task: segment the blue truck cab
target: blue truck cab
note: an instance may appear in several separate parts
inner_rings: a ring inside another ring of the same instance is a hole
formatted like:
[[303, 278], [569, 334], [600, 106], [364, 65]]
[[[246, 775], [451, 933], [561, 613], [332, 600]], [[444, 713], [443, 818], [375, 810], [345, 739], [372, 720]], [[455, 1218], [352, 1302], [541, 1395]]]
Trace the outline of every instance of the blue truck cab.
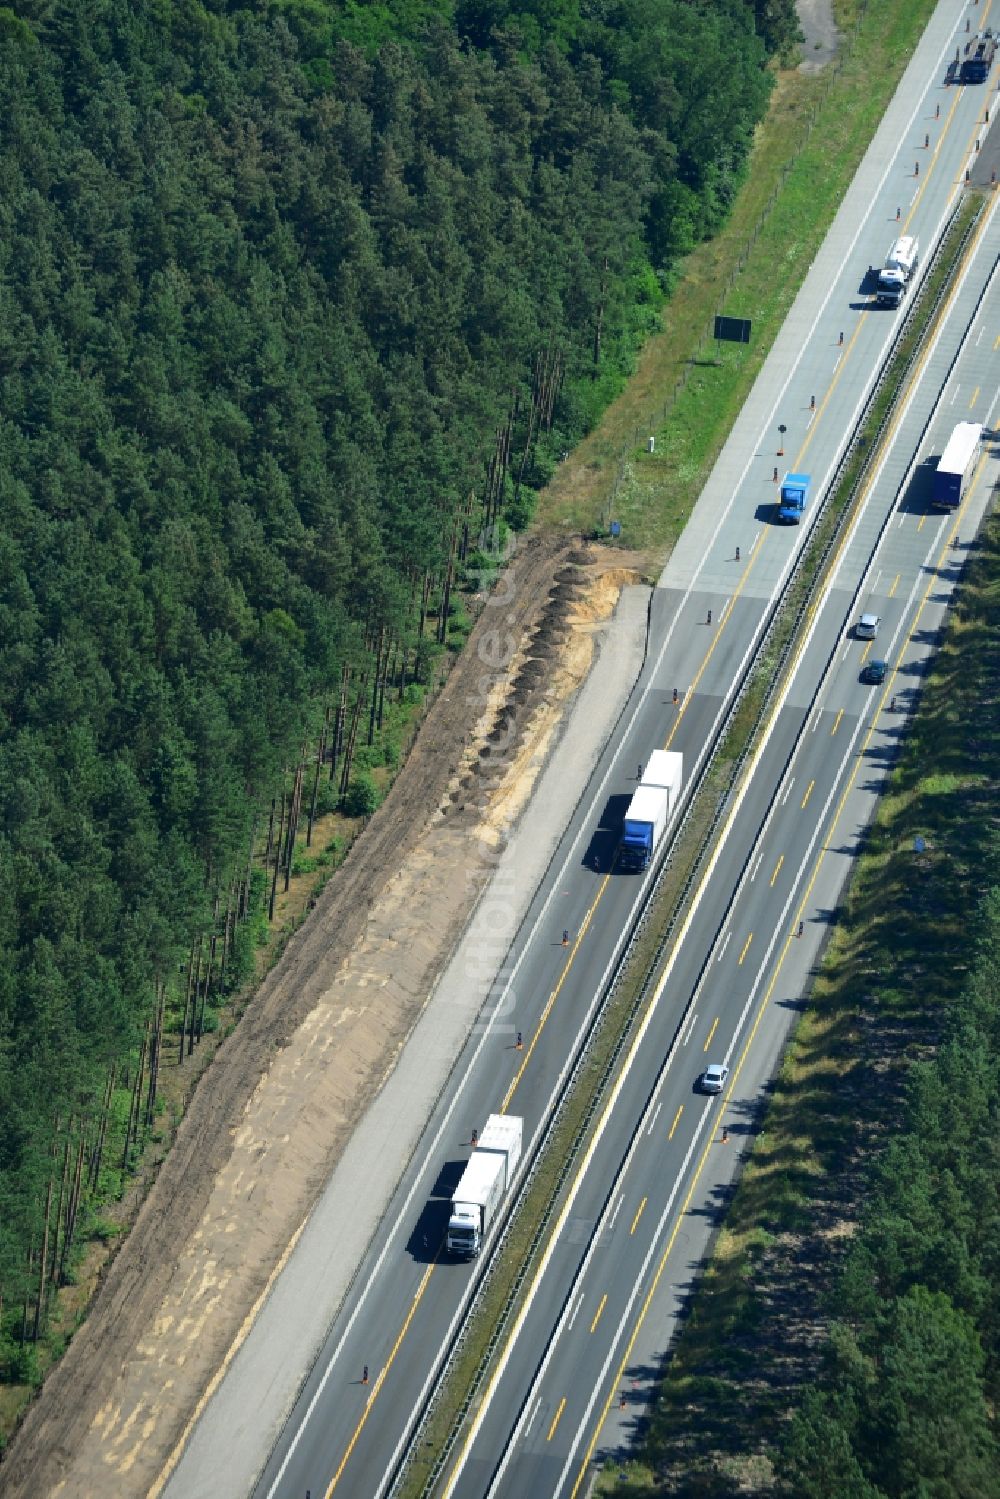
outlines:
[[641, 784], [632, 797], [625, 815], [622, 838], [618, 855], [618, 868], [628, 871], [644, 871], [649, 866], [665, 832], [669, 819], [676, 808], [682, 785], [683, 757], [682, 752], [657, 750], [651, 752], [645, 771], [641, 776]]
[[808, 501], [811, 479], [810, 474], [787, 472], [781, 486], [778, 513], [778, 520], [784, 524], [799, 524]]
[[647, 868], [666, 826], [670, 805], [670, 793], [668, 788], [640, 786], [632, 798], [624, 819], [623, 834], [619, 852], [619, 867], [624, 870], [642, 871]]

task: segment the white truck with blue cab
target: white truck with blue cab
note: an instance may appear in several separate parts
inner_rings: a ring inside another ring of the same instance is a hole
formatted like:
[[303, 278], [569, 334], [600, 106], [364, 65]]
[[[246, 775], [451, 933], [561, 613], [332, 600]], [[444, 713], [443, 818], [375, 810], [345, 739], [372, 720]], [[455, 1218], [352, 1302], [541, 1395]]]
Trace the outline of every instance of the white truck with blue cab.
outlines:
[[618, 866], [624, 871], [642, 871], [648, 867], [661, 841], [667, 825], [677, 805], [682, 785], [683, 757], [681, 753], [658, 750], [652, 753], [637, 790], [632, 797], [624, 818], [623, 833], [618, 856]]

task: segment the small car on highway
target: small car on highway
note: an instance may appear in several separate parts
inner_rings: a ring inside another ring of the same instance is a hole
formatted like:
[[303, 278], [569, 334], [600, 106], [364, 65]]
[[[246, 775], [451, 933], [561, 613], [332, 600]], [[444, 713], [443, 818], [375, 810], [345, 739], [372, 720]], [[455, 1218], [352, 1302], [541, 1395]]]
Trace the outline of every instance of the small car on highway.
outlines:
[[722, 1064], [710, 1064], [702, 1075], [700, 1082], [701, 1091], [710, 1094], [716, 1094], [722, 1091], [729, 1073], [729, 1068]]
[[884, 681], [887, 674], [887, 664], [884, 660], [872, 659], [865, 665], [861, 673], [861, 681], [870, 685], [879, 685]]
[[855, 628], [855, 634], [858, 639], [873, 640], [877, 637], [881, 617], [872, 613], [862, 613]]

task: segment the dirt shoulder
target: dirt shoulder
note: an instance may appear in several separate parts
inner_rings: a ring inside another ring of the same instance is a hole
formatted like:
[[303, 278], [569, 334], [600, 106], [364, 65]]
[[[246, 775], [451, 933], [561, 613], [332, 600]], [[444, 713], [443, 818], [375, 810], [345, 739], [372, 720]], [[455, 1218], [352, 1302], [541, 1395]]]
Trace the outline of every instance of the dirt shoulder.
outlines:
[[797, 0], [797, 13], [803, 36], [802, 57], [799, 67], [802, 72], [819, 72], [837, 57], [839, 49], [839, 34], [833, 12], [832, 0]]
[[524, 545], [503, 582], [503, 635], [512, 648], [497, 648], [496, 611], [486, 610], [424, 724], [389, 796], [213, 1061], [194, 1094], [177, 1138], [79, 1333], [28, 1413], [2, 1465], [6, 1495], [142, 1495], [159, 1491], [171, 1454], [176, 1454], [220, 1371], [237, 1347], [355, 1125], [391, 1071], [493, 866], [482, 855], [523, 808], [565, 706], [591, 664], [587, 619], [609, 613], [628, 570], [622, 558], [596, 554], [574, 542], [537, 539]]

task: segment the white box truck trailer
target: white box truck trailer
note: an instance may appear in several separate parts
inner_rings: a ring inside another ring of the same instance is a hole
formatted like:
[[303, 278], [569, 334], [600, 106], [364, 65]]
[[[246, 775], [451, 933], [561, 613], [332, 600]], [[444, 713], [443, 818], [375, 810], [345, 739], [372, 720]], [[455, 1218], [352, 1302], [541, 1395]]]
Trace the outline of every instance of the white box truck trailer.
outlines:
[[505, 1188], [509, 1185], [521, 1156], [523, 1125], [521, 1117], [492, 1114], [488, 1118], [480, 1137], [476, 1148], [479, 1153], [499, 1154], [504, 1157], [506, 1171]]
[[479, 1254], [516, 1170], [522, 1147], [523, 1120], [518, 1116], [491, 1115], [453, 1194], [446, 1241], [448, 1252], [457, 1257], [471, 1259]]
[[683, 764], [683, 756], [681, 752], [654, 750], [650, 756], [642, 776], [641, 785], [645, 787], [653, 786], [667, 789], [671, 794], [669, 816], [673, 813], [681, 788]]
[[959, 507], [976, 468], [979, 457], [983, 430], [982, 423], [962, 422], [956, 425], [940, 458], [933, 478], [932, 503], [936, 509], [955, 510]]

